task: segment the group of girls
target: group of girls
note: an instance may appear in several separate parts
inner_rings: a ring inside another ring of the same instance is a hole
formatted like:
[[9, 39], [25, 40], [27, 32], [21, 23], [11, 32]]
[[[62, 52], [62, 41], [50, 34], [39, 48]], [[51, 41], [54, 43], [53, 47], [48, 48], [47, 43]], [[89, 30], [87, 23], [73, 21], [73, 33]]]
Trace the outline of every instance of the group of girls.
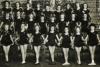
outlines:
[[[49, 48], [51, 60], [52, 65], [53, 64], [55, 64], [55, 59], [54, 54], [56, 46], [60, 46], [62, 48], [64, 55], [65, 61], [66, 62], [61, 65], [67, 65], [71, 64], [68, 61], [68, 55], [69, 49], [70, 47], [75, 48], [75, 50], [77, 54], [77, 63], [81, 65], [81, 61], [80, 54], [83, 44], [87, 44], [89, 47], [90, 52], [91, 56], [91, 63], [88, 65], [96, 65], [95, 61], [94, 60], [95, 50], [96, 46], [100, 41], [98, 33], [96, 32], [96, 28], [95, 24], [91, 23], [89, 23], [91, 19], [89, 14], [89, 10], [87, 4], [85, 3], [80, 5], [80, 3], [67, 3], [65, 9], [64, 9], [60, 7], [62, 6], [58, 5], [56, 10], [50, 10], [50, 6], [48, 5], [46, 5], [45, 9], [41, 8], [41, 7], [40, 3], [37, 3], [36, 8], [32, 8], [35, 6], [32, 6], [32, 2], [27, 2], [25, 6], [27, 6], [24, 8], [20, 6], [22, 5], [18, 2], [15, 3], [15, 7], [12, 8], [10, 2], [8, 1], [4, 1], [3, 4], [2, 12], [2, 16], [0, 26], [1, 35], [0, 36], [1, 46], [2, 44], [5, 55], [6, 62], [10, 61], [9, 60], [9, 55], [8, 57], [10, 46], [16, 44], [21, 47], [22, 60], [22, 64], [26, 63], [27, 51], [27, 47], [28, 45], [32, 45], [34, 48], [35, 53], [36, 57], [36, 60], [35, 64], [39, 64], [41, 62], [39, 61], [40, 55], [40, 50], [42, 45], [44, 45]], [[86, 33], [88, 35], [85, 37], [82, 36]]]

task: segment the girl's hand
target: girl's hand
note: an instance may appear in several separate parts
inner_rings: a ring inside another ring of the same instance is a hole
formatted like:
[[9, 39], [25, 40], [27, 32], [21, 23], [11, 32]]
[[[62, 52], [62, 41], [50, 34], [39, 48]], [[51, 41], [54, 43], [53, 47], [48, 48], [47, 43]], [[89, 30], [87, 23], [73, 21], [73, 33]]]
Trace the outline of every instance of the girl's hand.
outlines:
[[100, 39], [99, 42], [100, 44]]
[[14, 45], [14, 41], [13, 43], [10, 45]]
[[48, 48], [44, 45], [41, 46], [45, 49]]
[[100, 45], [100, 41], [99, 39], [98, 45]]
[[87, 45], [87, 41], [84, 41], [85, 45]]
[[18, 50], [20, 50], [20, 46], [18, 46]]
[[56, 44], [58, 45], [59, 46], [60, 46], [60, 42]]
[[48, 41], [46, 38], [44, 41], [44, 43], [45, 45]]

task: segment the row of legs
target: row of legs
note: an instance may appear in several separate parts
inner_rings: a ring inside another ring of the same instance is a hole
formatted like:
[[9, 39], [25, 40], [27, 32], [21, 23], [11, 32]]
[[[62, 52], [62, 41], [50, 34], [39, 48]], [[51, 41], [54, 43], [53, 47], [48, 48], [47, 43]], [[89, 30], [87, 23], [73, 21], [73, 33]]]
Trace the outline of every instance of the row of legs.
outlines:
[[[26, 63], [25, 59], [26, 61], [27, 49], [27, 44], [25, 45], [20, 45], [22, 57], [22, 64]], [[95, 61], [94, 63], [94, 58], [96, 46], [89, 46], [89, 49], [91, 57], [91, 63], [88, 65], [96, 65]], [[69, 65], [70, 63], [68, 61], [68, 56], [69, 48], [62, 48], [63, 50], [65, 62], [65, 63], [61, 65]], [[34, 46], [34, 48], [36, 55], [36, 63], [34, 64], [38, 64], [39, 63], [40, 51], [41, 46]], [[51, 60], [54, 64], [55, 61], [54, 58], [55, 46], [49, 46], [50, 56], [51, 56]], [[10, 48], [10, 46], [3, 46], [3, 48], [5, 55], [6, 62], [8, 62], [9, 61], [8, 56]], [[82, 47], [75, 47], [75, 48], [77, 55], [78, 60], [77, 61], [78, 64], [81, 64], [81, 60], [80, 55]]]

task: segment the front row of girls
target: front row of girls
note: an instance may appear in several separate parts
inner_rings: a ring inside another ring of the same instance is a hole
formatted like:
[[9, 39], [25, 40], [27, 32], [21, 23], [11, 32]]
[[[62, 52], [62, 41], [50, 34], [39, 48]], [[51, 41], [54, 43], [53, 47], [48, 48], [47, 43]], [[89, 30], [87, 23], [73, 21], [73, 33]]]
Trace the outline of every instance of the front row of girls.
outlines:
[[75, 27], [75, 31], [74, 35], [71, 35], [69, 31], [70, 31], [68, 26], [64, 27], [64, 31], [61, 35], [61, 32], [60, 34], [56, 32], [56, 29], [54, 25], [51, 25], [49, 28], [49, 32], [46, 34], [41, 34], [41, 28], [38, 24], [34, 26], [34, 31], [31, 33], [29, 33], [27, 32], [28, 28], [27, 24], [23, 23], [21, 25], [21, 29], [16, 38], [12, 36], [15, 34], [12, 34], [11, 29], [10, 31], [10, 26], [7, 24], [4, 25], [4, 29], [1, 33], [1, 35], [0, 40], [3, 47], [3, 48], [5, 55], [6, 62], [7, 62], [9, 61], [8, 56], [10, 47], [12, 46], [10, 45], [14, 45], [14, 42], [17, 42], [17, 45], [18, 43], [21, 49], [22, 59], [22, 64], [26, 63], [26, 62], [27, 48], [28, 44], [32, 44], [32, 45], [34, 48], [35, 53], [36, 57], [36, 60], [35, 64], [39, 64], [40, 63], [39, 59], [40, 55], [40, 51], [41, 47], [42, 44], [46, 44], [46, 45], [49, 49], [50, 53], [50, 57], [51, 57], [52, 64], [55, 64], [55, 60], [53, 59], [55, 59], [54, 54], [56, 45], [57, 46], [61, 46], [64, 54], [65, 63], [61, 64], [64, 65], [69, 65], [70, 63], [68, 62], [68, 58], [69, 54], [68, 56], [69, 49], [70, 47], [75, 48], [75, 50], [77, 54], [77, 59], [78, 57], [77, 62], [78, 64], [82, 64], [81, 63], [80, 53], [83, 45], [83, 42], [89, 46], [90, 53], [91, 57], [91, 63], [87, 65], [96, 65], [95, 61], [94, 60], [95, 56], [94, 58], [96, 46], [100, 41], [99, 36], [95, 30], [95, 25], [93, 24], [92, 23], [89, 27], [89, 32], [88, 32], [86, 37], [84, 38], [81, 32], [81, 28], [78, 26]]

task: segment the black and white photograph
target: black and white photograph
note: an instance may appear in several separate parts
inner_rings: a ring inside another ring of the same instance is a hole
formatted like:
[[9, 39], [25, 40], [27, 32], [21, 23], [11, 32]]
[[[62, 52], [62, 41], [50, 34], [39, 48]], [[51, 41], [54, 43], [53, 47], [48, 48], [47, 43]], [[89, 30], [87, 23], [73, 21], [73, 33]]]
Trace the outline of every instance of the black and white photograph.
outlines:
[[0, 0], [0, 67], [100, 67], [100, 0]]

